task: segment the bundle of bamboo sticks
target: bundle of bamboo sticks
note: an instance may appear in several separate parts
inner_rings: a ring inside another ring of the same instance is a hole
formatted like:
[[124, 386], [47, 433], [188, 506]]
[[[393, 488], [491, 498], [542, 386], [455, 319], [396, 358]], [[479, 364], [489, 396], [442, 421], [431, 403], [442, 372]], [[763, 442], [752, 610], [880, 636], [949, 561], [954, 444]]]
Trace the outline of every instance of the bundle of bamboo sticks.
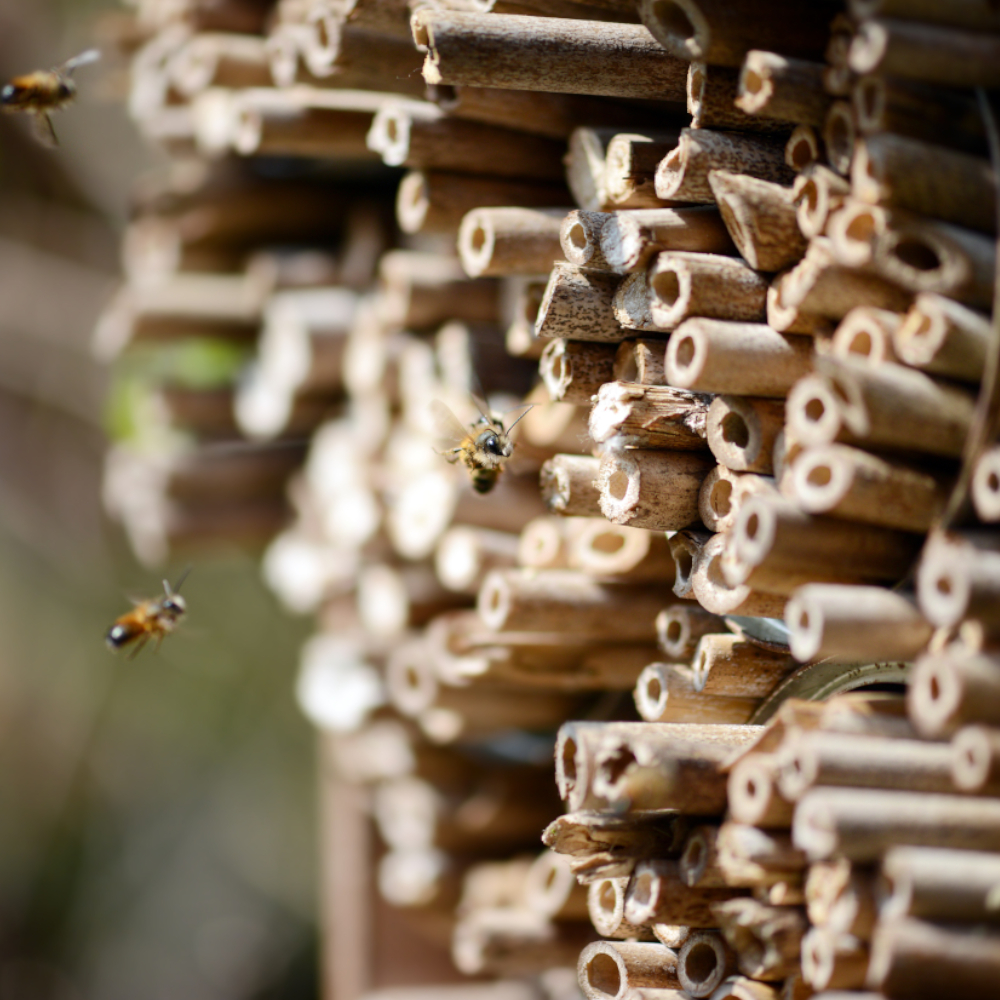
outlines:
[[[795, 1000], [823, 991], [919, 1000], [959, 986], [964, 996], [992, 996], [999, 978], [992, 889], [999, 857], [1000, 663], [996, 657], [1000, 453], [990, 421], [996, 216], [986, 123], [972, 87], [992, 87], [1000, 20], [988, 4], [862, 0], [802, 8], [784, 0], [494, 0], [354, 0], [144, 0], [130, 109], [141, 129], [175, 157], [167, 174], [140, 187], [125, 249], [127, 284], [98, 331], [105, 356], [138, 357], [146, 344], [238, 343], [239, 360], [207, 387], [157, 375], [155, 407], [142, 410], [143, 446], [119, 447], [108, 464], [108, 497], [145, 559], [161, 559], [187, 541], [234, 537], [244, 507], [272, 512], [263, 573], [288, 607], [318, 620], [301, 660], [297, 695], [323, 734], [328, 992], [340, 1000], [388, 983], [445, 980], [428, 956], [446, 946], [462, 973], [534, 980], [546, 997], [574, 992], [552, 970], [574, 966], [583, 996]], [[429, 406], [437, 398], [469, 422], [477, 389], [493, 410], [533, 403], [515, 431], [516, 454], [487, 498], [472, 496], [463, 468], [447, 464]], [[371, 894], [417, 917], [426, 959], [390, 976], [374, 959], [387, 922]], [[568, 811], [558, 817], [549, 757], [555, 734], [556, 785]]]

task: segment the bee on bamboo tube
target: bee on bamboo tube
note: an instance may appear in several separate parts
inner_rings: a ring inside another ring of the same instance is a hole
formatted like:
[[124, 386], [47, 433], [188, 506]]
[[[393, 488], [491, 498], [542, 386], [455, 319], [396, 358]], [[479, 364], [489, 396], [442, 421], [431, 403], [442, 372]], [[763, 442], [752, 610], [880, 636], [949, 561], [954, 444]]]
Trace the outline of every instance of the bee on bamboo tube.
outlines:
[[105, 640], [109, 648], [116, 651], [134, 645], [129, 658], [134, 658], [151, 639], [155, 639], [158, 648], [164, 637], [175, 629], [186, 613], [186, 602], [178, 592], [190, 570], [186, 570], [172, 588], [167, 580], [163, 581], [164, 593], [157, 598], [132, 602], [136, 605], [131, 611], [117, 618], [106, 634]]
[[0, 106], [5, 111], [21, 111], [33, 115], [35, 135], [42, 144], [52, 148], [59, 144], [50, 117], [50, 112], [62, 109], [76, 98], [76, 86], [71, 74], [79, 67], [94, 62], [102, 56], [98, 50], [91, 49], [50, 70], [41, 70], [13, 78], [0, 91]]
[[512, 457], [514, 445], [509, 433], [531, 408], [530, 403], [509, 427], [505, 427], [503, 416], [490, 411], [473, 398], [479, 415], [468, 427], [464, 426], [447, 406], [439, 400], [432, 401], [431, 408], [440, 432], [448, 447], [438, 452], [451, 464], [461, 461], [469, 473], [473, 488], [478, 494], [486, 494], [494, 488], [507, 462]]

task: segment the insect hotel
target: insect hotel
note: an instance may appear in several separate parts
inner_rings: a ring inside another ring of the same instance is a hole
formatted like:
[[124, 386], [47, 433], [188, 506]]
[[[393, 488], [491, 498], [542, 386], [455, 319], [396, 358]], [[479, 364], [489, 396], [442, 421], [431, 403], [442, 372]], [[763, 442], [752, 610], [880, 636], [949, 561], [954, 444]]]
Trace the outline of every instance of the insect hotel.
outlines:
[[[211, 386], [162, 381], [152, 416], [170, 448], [109, 451], [104, 495], [140, 558], [152, 566], [236, 542], [262, 551], [262, 573], [281, 602], [316, 625], [288, 682], [316, 729], [322, 797], [322, 943], [327, 1000], [805, 1000], [996, 1000], [1000, 989], [1000, 335], [995, 325], [1000, 12], [987, 0], [278, 0], [136, 0], [120, 45], [131, 55], [130, 115], [171, 162], [135, 185], [122, 287], [95, 331], [95, 348], [113, 365], [141, 342], [210, 338], [253, 355], [249, 365]], [[482, 430], [501, 435], [481, 490]], [[458, 429], [445, 441], [433, 413], [448, 409]]]

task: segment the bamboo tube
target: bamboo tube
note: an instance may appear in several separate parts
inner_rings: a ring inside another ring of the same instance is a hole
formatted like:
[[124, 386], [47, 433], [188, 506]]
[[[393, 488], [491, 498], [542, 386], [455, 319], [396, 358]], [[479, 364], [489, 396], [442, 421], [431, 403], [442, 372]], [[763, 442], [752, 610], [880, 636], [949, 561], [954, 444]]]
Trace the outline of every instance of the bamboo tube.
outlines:
[[625, 889], [629, 878], [606, 878], [591, 882], [588, 887], [587, 898], [589, 916], [595, 929], [601, 937], [622, 940], [653, 940], [653, 934], [649, 928], [630, 924], [624, 918]]
[[615, 523], [653, 530], [680, 530], [698, 519], [698, 495], [703, 479], [711, 469], [711, 462], [698, 453], [690, 452], [634, 450], [619, 453], [609, 452], [602, 458], [596, 482], [600, 493], [600, 509], [604, 516]]
[[[578, 811], [561, 816], [551, 822], [542, 835], [543, 844], [567, 856], [579, 880], [586, 883], [605, 878], [630, 877], [636, 859], [650, 857], [667, 857], [677, 855], [681, 849], [688, 830], [686, 818], [674, 815], [650, 814], [635, 816], [618, 816], [592, 811]], [[559, 766], [561, 755], [557, 752], [557, 783], [560, 777]], [[582, 725], [571, 723], [563, 727]]]
[[580, 954], [578, 966], [578, 981], [584, 996], [589, 1000], [622, 1000], [635, 988], [651, 988], [658, 990], [673, 990], [681, 985], [677, 975], [677, 954], [660, 943], [617, 941], [596, 941], [588, 945]]
[[826, 514], [866, 523], [910, 531], [927, 531], [944, 510], [951, 488], [950, 477], [942, 477], [913, 465], [881, 458], [859, 449], [837, 444], [828, 444], [807, 449], [798, 456], [787, 480], [786, 494], [802, 509], [811, 513]]
[[655, 254], [663, 250], [687, 251], [701, 254], [730, 252], [733, 244], [716, 209], [706, 206], [699, 207], [661, 208], [611, 212], [601, 231], [601, 249], [603, 257], [612, 268], [622, 273], [631, 272], [643, 267]]
[[746, 53], [741, 70], [736, 106], [749, 114], [815, 126], [823, 125], [831, 99], [824, 90], [822, 77], [824, 67], [820, 64], [786, 57], [775, 52], [753, 50]]
[[1000, 735], [997, 730], [984, 726], [973, 725], [963, 727], [952, 737], [952, 776], [956, 789], [963, 791], [996, 796], [1000, 791]]
[[703, 608], [715, 614], [783, 618], [785, 599], [776, 595], [754, 591], [745, 584], [734, 586], [729, 584], [723, 575], [721, 562], [727, 535], [720, 534], [714, 536], [704, 547], [694, 566], [691, 576], [694, 595]]
[[998, 51], [991, 35], [956, 28], [892, 19], [871, 19], [860, 25], [850, 49], [849, 60], [851, 69], [860, 74], [878, 73], [889, 76], [911, 77], [930, 83], [954, 87], [995, 86], [999, 80], [995, 68]]
[[[478, 609], [485, 625], [496, 631], [536, 631], [571, 632], [620, 642], [655, 638], [654, 620], [663, 598], [644, 587], [603, 584], [582, 574], [559, 570], [530, 572], [515, 570], [495, 570], [487, 576], [480, 591]], [[629, 608], [626, 623], [615, 611]]]
[[766, 496], [751, 496], [742, 505], [732, 530], [723, 569], [727, 580], [736, 585], [745, 583], [775, 593], [791, 594], [802, 583], [849, 583], [898, 579], [906, 574], [918, 550], [918, 538], [902, 532], [807, 514], [785, 501]]
[[713, 317], [721, 320], [748, 323], [765, 319], [768, 281], [743, 261], [735, 258], [705, 253], [664, 252], [659, 254], [650, 266], [649, 273], [650, 310], [653, 321], [659, 329], [671, 330], [692, 317]]
[[582, 525], [570, 542], [572, 564], [585, 572], [598, 576], [633, 582], [671, 583], [674, 576], [674, 562], [667, 539], [659, 534], [617, 526], [600, 519]]
[[639, 861], [626, 889], [624, 911], [627, 919], [635, 925], [649, 925], [655, 923], [673, 924], [692, 928], [711, 927], [718, 925], [711, 905], [733, 897], [733, 890], [725, 887], [713, 889], [687, 886], [680, 877], [677, 860], [657, 860]]
[[505, 347], [508, 354], [514, 357], [539, 359], [544, 345], [535, 339], [534, 330], [535, 319], [545, 290], [546, 281], [530, 278], [509, 278], [504, 284], [501, 301], [501, 318], [507, 325], [505, 336]]
[[526, 207], [547, 207], [569, 201], [569, 196], [561, 185], [520, 180], [455, 174], [439, 171], [413, 171], [404, 176], [397, 193], [396, 216], [401, 229], [407, 233], [427, 232], [456, 233], [462, 220], [470, 211], [481, 207], [514, 205]]
[[613, 344], [594, 343], [557, 339], [548, 342], [543, 351], [539, 365], [540, 373], [553, 400], [587, 405], [603, 385], [613, 380], [613, 367], [617, 349]]
[[938, 654], [922, 657], [912, 675], [908, 695], [908, 703], [912, 722], [921, 734], [929, 737], [947, 736], [968, 723], [982, 723], [993, 725], [1000, 723], [1000, 675], [995, 657], [983, 655], [949, 655]]
[[667, 386], [644, 386], [621, 382], [607, 382], [600, 386], [591, 413], [589, 426], [591, 438], [598, 443], [614, 442], [622, 447], [679, 451], [704, 451], [706, 447], [703, 432], [707, 406], [704, 396]]
[[677, 143], [679, 132], [662, 131], [645, 133], [621, 133], [614, 136], [606, 147], [604, 183], [608, 201], [617, 208], [641, 209], [661, 207], [662, 203], [655, 193], [654, 181], [657, 164]]
[[438, 544], [435, 556], [435, 570], [439, 579], [449, 589], [462, 593], [476, 593], [487, 572], [495, 568], [513, 566], [518, 550], [518, 537], [508, 532], [496, 531], [486, 528], [455, 525], [444, 534]]
[[773, 471], [772, 457], [775, 440], [782, 427], [784, 419], [784, 404], [776, 400], [746, 396], [723, 395], [715, 397], [709, 409], [706, 426], [708, 444], [717, 460], [728, 469], [738, 472], [752, 472], [768, 474]]
[[584, 455], [556, 455], [543, 465], [540, 475], [540, 485], [543, 502], [552, 513], [567, 516], [583, 516], [594, 517], [601, 516], [600, 503], [600, 491], [595, 485], [600, 469], [600, 459]]
[[1000, 969], [1000, 935], [993, 933], [970, 934], [963, 928], [948, 928], [910, 919], [881, 922], [874, 935], [867, 982], [885, 995], [923, 1000], [942, 995], [942, 991], [957, 991], [965, 998], [986, 1000], [993, 995]]
[[856, 355], [875, 365], [897, 360], [892, 344], [892, 335], [903, 318], [897, 313], [865, 306], [859, 306], [849, 312], [839, 324], [830, 345], [831, 353], [839, 357], [848, 357]]
[[805, 334], [819, 338], [831, 335], [834, 325], [829, 318], [817, 313], [810, 313], [782, 302], [781, 292], [789, 276], [794, 270], [780, 273], [773, 281], [767, 292], [767, 323], [773, 329], [781, 333]]
[[850, 193], [850, 183], [822, 164], [816, 163], [807, 168], [797, 177], [792, 189], [796, 207], [796, 217], [801, 233], [808, 239], [822, 234], [825, 230], [827, 218], [844, 204]]
[[828, 110], [822, 131], [822, 136], [828, 165], [838, 174], [845, 177], [850, 174], [853, 152], [858, 138], [853, 106], [846, 100], [832, 102]]
[[684, 101], [686, 64], [662, 51], [641, 26], [506, 15], [469, 14], [425, 9], [417, 13], [412, 20], [414, 42], [427, 51], [423, 72], [427, 84], [460, 84], [508, 89], [678, 101]]
[[697, 129], [716, 129], [753, 132], [785, 136], [792, 128], [791, 122], [761, 118], [746, 113], [735, 104], [738, 91], [739, 71], [734, 68], [708, 64], [698, 61], [692, 61], [689, 67], [687, 79], [687, 109], [691, 117], [690, 127]]
[[558, 209], [546, 210], [495, 207], [475, 209], [462, 220], [458, 235], [458, 252], [466, 273], [471, 277], [510, 275], [533, 275], [547, 272], [561, 253], [559, 234], [564, 212]]
[[828, 928], [814, 927], [802, 938], [802, 967], [805, 981], [816, 990], [841, 989], [855, 989], [864, 985], [868, 964], [868, 953], [862, 942], [852, 936], [835, 934]]
[[[699, 513], [703, 524], [710, 530], [716, 532], [725, 532], [732, 528], [744, 491], [739, 489], [745, 479], [742, 475], [733, 472], [721, 465], [714, 468], [703, 481], [699, 494]], [[760, 480], [764, 477], [752, 477]]]
[[[593, 777], [597, 750], [607, 731], [600, 723], [572, 722], [563, 723], [559, 730], [555, 750], [555, 773], [557, 789], [569, 812], [597, 809], [604, 807], [604, 798], [593, 791]], [[558, 850], [551, 840], [543, 838], [546, 845]]]
[[616, 352], [613, 368], [613, 381], [632, 383], [643, 385], [665, 385], [662, 341], [638, 339], [633, 341], [625, 341], [620, 344]]
[[[739, 976], [731, 976], [718, 987], [713, 996], [717, 1000], [781, 1000], [782, 995], [779, 991], [763, 982]], [[864, 998], [864, 1000], [873, 1000], [873, 998]], [[792, 998], [792, 1000], [800, 1000], [800, 998]]]
[[821, 140], [813, 126], [799, 125], [793, 130], [786, 143], [784, 153], [784, 161], [788, 167], [798, 173], [806, 170], [814, 165], [818, 165], [823, 153], [821, 149]]
[[193, 36], [172, 60], [170, 69], [173, 84], [183, 96], [190, 98], [210, 87], [245, 88], [270, 86], [272, 82], [263, 38], [250, 35], [219, 33], [200, 33]]
[[618, 132], [612, 128], [577, 127], [571, 134], [566, 155], [566, 180], [574, 200], [581, 210], [600, 213], [610, 210], [610, 205], [605, 180], [606, 153], [608, 144]]
[[704, 129], [683, 129], [676, 147], [660, 163], [656, 171], [655, 188], [657, 196], [662, 199], [686, 202], [711, 202], [713, 198], [708, 176], [713, 169], [723, 169], [778, 183], [789, 183], [792, 178], [791, 172], [784, 162], [784, 148], [782, 143], [732, 132], [717, 132]]
[[389, 849], [378, 861], [376, 876], [379, 895], [389, 905], [400, 908], [420, 908], [425, 912], [445, 913], [454, 906], [459, 894], [458, 874], [446, 854], [430, 848]]
[[614, 316], [612, 301], [619, 279], [614, 275], [588, 268], [578, 268], [557, 261], [552, 270], [536, 323], [536, 336], [543, 339], [561, 338], [582, 341], [618, 343], [627, 337]]
[[461, 898], [458, 905], [462, 911], [487, 908], [514, 907], [521, 906], [527, 878], [533, 862], [528, 857], [519, 857], [508, 861], [480, 861], [468, 867], [463, 874]]
[[[725, 808], [726, 777], [717, 770], [734, 749], [745, 746], [760, 730], [742, 725], [622, 723], [607, 731], [595, 750], [590, 784], [593, 794], [611, 802], [617, 812], [668, 808], [686, 815], [711, 815]], [[665, 918], [657, 922], [685, 923]]]
[[707, 724], [738, 724], [748, 722], [760, 701], [752, 697], [715, 697], [699, 693], [695, 685], [693, 671], [688, 667], [674, 664], [650, 663], [637, 679], [634, 696], [639, 714], [646, 722], [691, 722]]
[[[858, 141], [851, 169], [852, 188], [856, 197], [873, 204], [887, 204], [991, 234], [995, 229], [995, 193], [988, 161], [971, 155], [884, 132]], [[912, 171], [912, 164], [919, 161], [922, 167], [918, 174]]]
[[657, 615], [656, 624], [659, 648], [673, 661], [683, 661], [689, 659], [693, 654], [698, 641], [703, 635], [725, 631], [725, 625], [721, 618], [705, 611], [696, 605], [678, 604], [664, 609]]
[[568, 213], [563, 220], [560, 231], [560, 241], [563, 253], [567, 261], [578, 267], [589, 267], [599, 270], [611, 270], [610, 264], [604, 259], [600, 240], [603, 227], [611, 213], [578, 209]]
[[907, 364], [931, 373], [969, 381], [978, 381], [981, 377], [992, 335], [989, 323], [984, 316], [942, 296], [928, 293], [920, 293], [916, 298], [905, 318], [893, 335], [893, 346], [899, 358]]
[[652, 316], [649, 276], [647, 270], [640, 270], [627, 275], [617, 288], [613, 300], [613, 308], [616, 319], [623, 328], [638, 332], [648, 332], [654, 336], [660, 331]]
[[564, 857], [550, 850], [545, 850], [537, 857], [527, 873], [524, 886], [524, 902], [528, 909], [552, 920], [582, 920], [588, 918], [587, 889], [577, 883]]
[[693, 599], [692, 580], [692, 572], [703, 548], [712, 536], [697, 529], [689, 529], [670, 535], [668, 540], [675, 563], [675, 577], [673, 589], [678, 598]]
[[556, 181], [562, 178], [561, 145], [558, 141], [443, 115], [434, 106], [418, 109], [388, 103], [375, 115], [368, 137], [369, 148], [378, 153], [386, 164], [424, 170], [441, 170], [465, 173]]
[[721, 879], [729, 886], [753, 888], [770, 885], [791, 875], [799, 875], [806, 866], [805, 855], [793, 846], [788, 832], [762, 829], [754, 825], [742, 824], [728, 820], [719, 827], [716, 842], [716, 861]]
[[724, 874], [718, 866], [717, 845], [719, 827], [705, 824], [694, 828], [685, 841], [684, 850], [679, 860], [679, 874], [683, 882], [690, 887], [717, 888], [730, 885]]
[[916, 17], [920, 21], [993, 31], [1000, 27], [1000, 17], [989, 5], [977, 2], [954, 4], [946, 0], [921, 0], [917, 5], [903, 0], [851, 0], [849, 5], [852, 15], [859, 20], [877, 17]]
[[995, 924], [998, 918], [995, 906], [991, 905], [991, 898], [1000, 879], [1000, 858], [994, 853], [919, 847], [891, 847], [882, 861], [882, 872], [891, 889], [891, 895], [884, 903], [881, 916], [887, 920], [903, 917], [912, 917], [941, 922], [988, 923]]
[[971, 498], [977, 514], [982, 522], [993, 523], [1000, 521], [1000, 449], [994, 446], [985, 450], [976, 463], [971, 484]]
[[786, 619], [790, 632], [790, 644], [793, 655], [801, 662], [827, 657], [848, 662], [867, 662], [871, 660], [911, 660], [927, 647], [933, 631], [909, 599], [885, 588], [819, 584], [810, 584], [796, 590], [786, 608]]
[[974, 100], [968, 94], [900, 78], [866, 74], [853, 83], [851, 98], [858, 130], [864, 136], [885, 132], [899, 134], [926, 142], [952, 147], [969, 153], [982, 154], [986, 151], [983, 123]]
[[760, 18], [759, 11], [752, 3], [731, 4], [714, 0], [673, 0], [660, 4], [646, 1], [639, 5], [639, 12], [644, 24], [665, 49], [678, 58], [725, 66], [740, 66], [748, 49], [761, 49], [797, 55], [811, 55], [821, 53], [826, 42], [828, 16], [819, 10], [806, 13], [793, 4], [782, 3], [772, 8], [769, 18]]
[[997, 595], [1000, 577], [1000, 553], [996, 553], [992, 538], [983, 539], [978, 546], [976, 538], [938, 536], [929, 542], [923, 553], [917, 579], [917, 592], [921, 609], [931, 622], [940, 626], [954, 626], [966, 618], [977, 618], [990, 627], [996, 622]]
[[783, 676], [795, 668], [790, 656], [768, 650], [730, 634], [709, 634], [702, 637], [698, 644], [692, 662], [696, 689], [706, 694], [733, 697], [766, 697]]
[[744, 755], [730, 770], [728, 782], [729, 816], [738, 823], [767, 828], [787, 829], [791, 824], [794, 808], [792, 804], [780, 794], [777, 784], [777, 778], [781, 762], [777, 755], [758, 751]]
[[801, 942], [808, 926], [804, 916], [798, 908], [767, 906], [747, 897], [715, 904], [715, 912], [721, 924], [722, 933], [737, 955], [737, 965], [741, 972], [756, 979], [773, 981], [783, 979], [798, 969]]
[[714, 170], [709, 172], [709, 183], [724, 223], [738, 251], [752, 268], [763, 271], [779, 271], [796, 263], [806, 251], [806, 241], [798, 227], [792, 188], [725, 170]]
[[782, 335], [764, 324], [695, 318], [686, 321], [676, 330], [668, 342], [665, 365], [668, 381], [672, 385], [697, 391], [771, 397], [783, 397], [796, 381], [810, 371], [812, 360], [812, 343], [802, 337]]
[[849, 49], [855, 33], [856, 22], [844, 12], [835, 15], [829, 26], [830, 33], [825, 54], [827, 67], [824, 77], [824, 84], [826, 91], [836, 96], [847, 96], [855, 76], [848, 66]]
[[793, 828], [793, 841], [813, 860], [840, 854], [854, 861], [873, 861], [891, 846], [899, 845], [950, 847], [965, 850], [995, 850], [1000, 842], [1000, 803], [991, 799], [867, 789], [821, 788], [808, 793], [797, 806]]
[[951, 791], [951, 751], [948, 745], [911, 740], [856, 736], [846, 739], [838, 733], [808, 732], [798, 736], [782, 752], [784, 762], [779, 773], [779, 788], [783, 796], [791, 801], [798, 801], [816, 786], [846, 786], [854, 788], [890, 788], [902, 791], [945, 793]]

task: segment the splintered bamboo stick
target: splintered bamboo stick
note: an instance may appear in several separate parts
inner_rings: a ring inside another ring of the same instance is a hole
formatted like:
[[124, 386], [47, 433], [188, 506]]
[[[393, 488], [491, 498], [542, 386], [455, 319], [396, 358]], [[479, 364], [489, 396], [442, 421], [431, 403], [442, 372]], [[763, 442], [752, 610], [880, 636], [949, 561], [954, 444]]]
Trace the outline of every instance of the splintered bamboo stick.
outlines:
[[912, 675], [908, 695], [908, 703], [913, 724], [925, 737], [947, 736], [966, 724], [979, 722], [994, 725], [1000, 724], [1000, 674], [995, 656], [946, 654], [925, 655], [918, 663]]
[[590, 882], [587, 895], [588, 910], [591, 922], [601, 937], [622, 940], [654, 940], [651, 928], [629, 924], [624, 917], [625, 889], [628, 883], [628, 878], [606, 878]]
[[600, 459], [587, 455], [575, 455], [559, 454], [550, 459], [543, 465], [540, 475], [540, 488], [543, 502], [552, 513], [567, 516], [601, 516], [600, 501], [600, 491], [596, 485], [600, 469]]
[[741, 72], [736, 106], [748, 113], [815, 126], [822, 125], [831, 100], [823, 86], [823, 64], [788, 58], [776, 52], [753, 50], [746, 53]]
[[622, 1000], [631, 990], [649, 988], [659, 991], [679, 989], [680, 983], [677, 973], [677, 954], [660, 943], [620, 941], [598, 941], [590, 944], [581, 952], [577, 968], [580, 988], [587, 1000]]
[[561, 185], [506, 178], [495, 178], [435, 171], [412, 171], [402, 178], [397, 192], [396, 215], [401, 229], [407, 233], [427, 232], [456, 233], [463, 218], [472, 210], [486, 206], [530, 206], [547, 207], [569, 202], [569, 195]]
[[794, 189], [732, 171], [712, 170], [709, 174], [709, 183], [723, 220], [738, 251], [752, 268], [763, 271], [779, 271], [796, 263], [805, 253], [806, 241], [800, 230], [796, 216]]
[[572, 340], [618, 343], [627, 338], [614, 315], [612, 301], [620, 278], [615, 275], [589, 268], [578, 268], [567, 263], [555, 262], [536, 320], [536, 336], [543, 339], [563, 338]]
[[666, 537], [657, 533], [619, 526], [596, 519], [581, 526], [570, 542], [570, 558], [576, 567], [595, 576], [633, 582], [671, 583], [674, 576], [674, 561]]
[[617, 349], [613, 344], [596, 343], [558, 339], [547, 342], [540, 359], [539, 370], [550, 396], [554, 400], [586, 405], [605, 383], [611, 382], [614, 376], [613, 370]]
[[642, 26], [496, 14], [473, 14], [425, 9], [417, 13], [411, 22], [415, 44], [427, 53], [422, 74], [429, 84], [456, 84], [522, 90], [664, 100], [682, 102], [685, 97], [686, 62], [666, 53]]
[[657, 616], [656, 625], [659, 646], [668, 657], [677, 662], [688, 660], [693, 654], [698, 641], [703, 635], [725, 631], [724, 621], [718, 616], [711, 614], [695, 604], [688, 605], [681, 604], [663, 609]]
[[704, 428], [708, 406], [705, 396], [669, 386], [645, 386], [624, 382], [607, 382], [600, 386], [591, 413], [589, 426], [591, 438], [598, 443], [614, 442], [617, 448], [668, 449], [672, 451], [706, 451]]
[[604, 184], [609, 201], [616, 207], [634, 209], [659, 207], [662, 203], [655, 193], [654, 181], [657, 164], [676, 144], [680, 132], [621, 133], [613, 137], [606, 148]]
[[695, 564], [691, 576], [694, 595], [704, 609], [719, 615], [740, 615], [764, 617], [783, 617], [785, 602], [784, 597], [753, 590], [746, 584], [730, 585], [722, 572], [722, 557], [727, 541], [726, 535], [720, 533], [713, 536], [703, 548]]
[[671, 330], [692, 317], [710, 317], [737, 322], [750, 322], [764, 320], [766, 311], [767, 279], [741, 259], [706, 253], [682, 253], [670, 251], [659, 254], [650, 266], [648, 273], [651, 318], [658, 329]]
[[739, 66], [748, 49], [761, 49], [796, 55], [816, 55], [822, 52], [827, 40], [828, 14], [820, 10], [805, 12], [798, 6], [783, 1], [769, 8], [769, 17], [761, 17], [758, 8], [751, 2], [728, 3], [723, 0], [668, 0], [659, 4], [644, 0], [639, 4], [639, 14], [651, 33], [668, 51], [679, 58], [726, 66]]
[[644, 266], [653, 255], [664, 250], [687, 251], [700, 254], [724, 254], [732, 251], [732, 241], [717, 210], [708, 206], [675, 208], [658, 208], [611, 212], [601, 231], [601, 251], [605, 260], [614, 270], [624, 273], [634, 271]]
[[783, 979], [796, 971], [799, 966], [801, 940], [807, 929], [807, 921], [799, 908], [767, 906], [747, 897], [715, 904], [714, 910], [721, 924], [722, 933], [736, 953], [738, 967], [741, 972], [756, 979], [773, 981]]
[[716, 697], [699, 693], [694, 683], [694, 672], [688, 667], [675, 664], [649, 663], [637, 680], [634, 695], [639, 716], [649, 722], [745, 723], [750, 720], [760, 700], [752, 697]]
[[943, 512], [952, 486], [951, 477], [938, 475], [914, 465], [879, 457], [838, 443], [808, 448], [797, 457], [783, 488], [799, 507], [811, 513], [820, 513], [907, 531], [926, 531]]
[[994, 994], [1000, 970], [1000, 935], [994, 933], [969, 933], [963, 928], [945, 927], [910, 919], [880, 922], [873, 940], [867, 983], [887, 996], [929, 1000], [953, 989], [965, 997], [987, 1000]]
[[681, 879], [677, 860], [643, 860], [638, 863], [626, 889], [625, 910], [626, 919], [637, 925], [670, 924], [692, 928], [715, 927], [718, 922], [711, 905], [731, 898], [735, 893], [729, 888], [716, 888], [690, 887]]
[[692, 660], [696, 689], [707, 694], [734, 697], [765, 697], [795, 665], [788, 655], [765, 649], [731, 634], [706, 634], [699, 642]]
[[695, 452], [632, 450], [619, 453], [609, 452], [602, 458], [597, 479], [601, 513], [615, 523], [653, 530], [680, 530], [698, 519], [698, 496], [702, 481], [713, 465], [710, 460]]
[[751, 472], [768, 474], [773, 471], [772, 457], [776, 438], [782, 428], [784, 420], [784, 404], [776, 400], [749, 396], [720, 395], [714, 399], [709, 409], [706, 424], [706, 433], [709, 446], [717, 460], [727, 468], [736, 472]]
[[907, 364], [931, 373], [969, 381], [977, 381], [981, 378], [992, 335], [988, 320], [981, 314], [940, 295], [921, 293], [917, 297], [903, 321], [893, 334], [893, 346], [899, 358]]
[[560, 243], [566, 260], [578, 267], [590, 267], [600, 270], [612, 270], [605, 258], [601, 249], [601, 232], [611, 213], [578, 209], [570, 212], [565, 216], [560, 231]]
[[657, 169], [655, 185], [657, 196], [662, 199], [689, 202], [712, 202], [713, 196], [709, 182], [709, 172], [715, 169], [723, 169], [778, 183], [790, 183], [793, 175], [784, 162], [784, 147], [780, 142], [733, 132], [712, 131], [705, 129], [683, 129], [676, 147], [661, 162]]
[[686, 321], [671, 336], [667, 347], [665, 367], [669, 384], [697, 391], [782, 398], [798, 380], [812, 369], [812, 342], [804, 337], [781, 334], [764, 324], [694, 318]]
[[1000, 802], [991, 799], [872, 789], [820, 788], [808, 793], [796, 807], [792, 840], [812, 859], [824, 859], [839, 854], [855, 861], [874, 861], [887, 849], [896, 845], [948, 847], [966, 850], [997, 850], [1000, 845]]
[[997, 795], [1000, 790], [1000, 732], [985, 726], [973, 725], [964, 727], [955, 734], [952, 740], [952, 775], [955, 786], [958, 790], [980, 794]]
[[476, 208], [463, 219], [458, 231], [458, 252], [466, 273], [471, 277], [506, 275], [533, 275], [546, 273], [561, 253], [559, 235], [564, 213], [561, 209], [546, 210], [519, 208]]
[[925, 649], [933, 632], [932, 626], [922, 617], [912, 601], [893, 591], [876, 587], [819, 584], [810, 584], [796, 590], [786, 609], [786, 621], [790, 630], [790, 644], [793, 655], [800, 661], [831, 657], [849, 662], [876, 660], [910, 660]]

